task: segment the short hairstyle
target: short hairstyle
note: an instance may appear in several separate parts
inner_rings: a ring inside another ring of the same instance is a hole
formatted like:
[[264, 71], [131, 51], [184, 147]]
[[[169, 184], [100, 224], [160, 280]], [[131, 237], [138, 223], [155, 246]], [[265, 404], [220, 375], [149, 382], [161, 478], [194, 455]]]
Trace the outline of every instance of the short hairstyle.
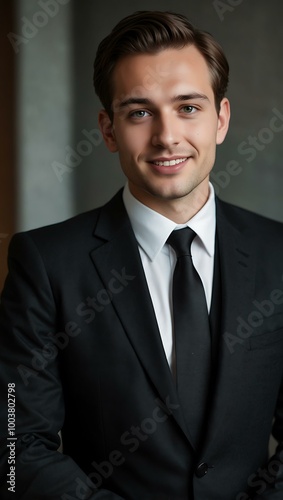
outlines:
[[127, 55], [144, 54], [155, 54], [163, 50], [171, 48], [182, 48], [188, 45], [194, 45], [204, 57], [210, 71], [212, 88], [214, 93], [216, 110], [219, 112], [221, 102], [227, 90], [229, 77], [229, 65], [223, 50], [216, 40], [209, 33], [199, 30], [190, 23], [186, 17], [180, 14], [166, 11], [138, 11], [120, 21], [99, 45], [94, 63], [94, 76], [93, 80], [96, 93], [112, 122], [113, 118], [112, 102], [113, 98], [113, 72], [118, 61]]

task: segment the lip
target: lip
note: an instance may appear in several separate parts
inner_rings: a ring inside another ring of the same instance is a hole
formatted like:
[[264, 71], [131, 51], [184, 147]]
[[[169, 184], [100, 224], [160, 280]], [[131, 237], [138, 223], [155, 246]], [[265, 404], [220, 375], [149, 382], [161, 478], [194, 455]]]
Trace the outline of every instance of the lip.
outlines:
[[188, 158], [190, 157], [187, 155], [182, 155], [184, 156], [178, 155], [179, 156], [175, 155], [177, 156], [165, 157], [160, 157], [154, 158], [149, 160], [150, 163], [157, 162], [161, 162], [177, 160]]
[[[187, 156], [186, 157], [182, 156], [177, 156], [173, 157], [163, 157], [157, 158], [148, 162], [151, 166], [154, 171], [160, 174], [165, 175], [170, 175], [175, 174], [182, 170], [187, 164], [191, 157]], [[153, 162], [169, 162], [174, 160], [185, 160], [181, 162], [174, 165], [159, 165]]]

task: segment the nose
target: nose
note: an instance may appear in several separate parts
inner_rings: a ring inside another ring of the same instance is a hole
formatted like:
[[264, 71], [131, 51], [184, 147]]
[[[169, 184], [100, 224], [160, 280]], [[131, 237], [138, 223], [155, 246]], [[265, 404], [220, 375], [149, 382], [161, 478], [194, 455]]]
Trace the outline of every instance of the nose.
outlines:
[[161, 148], [170, 148], [171, 146], [179, 144], [181, 139], [180, 134], [180, 124], [176, 123], [176, 119], [172, 115], [168, 113], [169, 114], [163, 114], [159, 116], [156, 116], [153, 124], [152, 137], [152, 144]]

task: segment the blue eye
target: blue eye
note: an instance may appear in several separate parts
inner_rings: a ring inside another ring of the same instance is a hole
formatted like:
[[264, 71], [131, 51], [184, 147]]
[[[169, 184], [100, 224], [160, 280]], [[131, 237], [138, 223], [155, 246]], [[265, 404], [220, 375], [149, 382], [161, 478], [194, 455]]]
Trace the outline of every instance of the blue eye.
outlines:
[[132, 117], [137, 118], [142, 118], [150, 114], [147, 111], [143, 110], [138, 110], [133, 112], [129, 115]]

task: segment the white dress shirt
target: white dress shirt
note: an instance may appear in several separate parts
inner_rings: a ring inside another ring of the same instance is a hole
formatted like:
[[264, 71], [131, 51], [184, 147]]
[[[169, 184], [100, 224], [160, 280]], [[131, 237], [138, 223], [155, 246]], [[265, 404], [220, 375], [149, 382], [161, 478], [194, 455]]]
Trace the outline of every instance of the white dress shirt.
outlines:
[[172, 278], [176, 260], [176, 254], [170, 245], [166, 244], [167, 239], [173, 230], [188, 226], [195, 231], [197, 235], [193, 241], [191, 249], [193, 263], [201, 278], [204, 287], [208, 309], [210, 311], [213, 278], [216, 222], [214, 188], [210, 182], [210, 195], [206, 203], [198, 213], [185, 224], [178, 224], [151, 209], [140, 202], [132, 195], [127, 183], [123, 192], [123, 200], [136, 237], [141, 258], [159, 329], [164, 349], [169, 365], [173, 371], [175, 366], [172, 312]]

